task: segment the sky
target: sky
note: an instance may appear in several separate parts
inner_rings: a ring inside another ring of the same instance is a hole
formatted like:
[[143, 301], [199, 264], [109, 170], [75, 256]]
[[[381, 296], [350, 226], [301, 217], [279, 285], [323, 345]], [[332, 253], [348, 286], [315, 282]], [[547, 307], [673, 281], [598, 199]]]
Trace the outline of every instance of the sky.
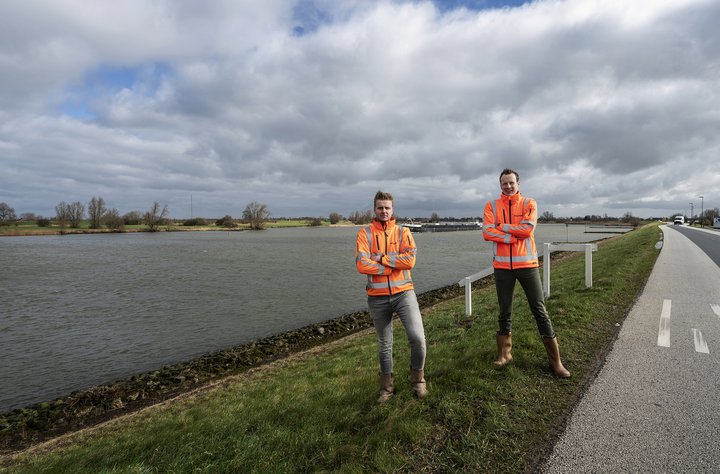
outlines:
[[527, 1], [454, 0], [438, 1], [384, 0], [122, 0], [3, 0], [0, 4], [0, 198], [19, 214], [29, 212], [52, 218], [59, 202], [89, 202], [95, 195], [120, 212], [146, 211], [157, 201], [175, 218], [241, 216], [248, 202], [266, 203], [272, 217], [326, 216], [370, 209], [377, 189], [393, 193], [397, 216], [479, 217], [486, 201], [499, 197], [498, 175], [506, 166], [519, 172], [521, 192], [537, 200], [539, 213], [551, 212], [557, 217], [594, 215], [660, 217], [720, 206], [720, 3], [715, 0], [541, 0]]

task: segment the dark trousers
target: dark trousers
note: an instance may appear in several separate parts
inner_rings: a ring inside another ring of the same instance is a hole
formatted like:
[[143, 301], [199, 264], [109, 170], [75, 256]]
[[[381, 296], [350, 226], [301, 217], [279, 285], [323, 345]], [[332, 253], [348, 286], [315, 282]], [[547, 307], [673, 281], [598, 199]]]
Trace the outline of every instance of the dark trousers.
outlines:
[[497, 296], [499, 304], [499, 334], [508, 334], [512, 329], [513, 294], [516, 280], [520, 282], [531, 310], [535, 318], [538, 329], [542, 336], [551, 338], [555, 336], [551, 321], [544, 303], [544, 297], [538, 267], [532, 268], [509, 270], [495, 269], [494, 273]]

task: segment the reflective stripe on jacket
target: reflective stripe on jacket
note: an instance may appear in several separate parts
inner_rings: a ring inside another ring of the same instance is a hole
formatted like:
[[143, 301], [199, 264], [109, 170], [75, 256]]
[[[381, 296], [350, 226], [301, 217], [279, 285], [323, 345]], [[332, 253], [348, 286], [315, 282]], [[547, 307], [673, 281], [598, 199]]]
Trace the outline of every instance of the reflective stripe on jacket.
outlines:
[[483, 239], [493, 242], [493, 267], [497, 269], [517, 269], [538, 267], [538, 256], [534, 236], [534, 231], [537, 221], [537, 207], [534, 199], [524, 197], [519, 192], [512, 196], [502, 195], [500, 199], [488, 202], [485, 207], [483, 222]]
[[[392, 218], [385, 224], [375, 220], [368, 226], [360, 229], [357, 236], [356, 255], [356, 266], [359, 272], [366, 275], [368, 280], [366, 288], [368, 295], [372, 296], [389, 295], [400, 293], [414, 288], [410, 270], [414, 267], [416, 256], [416, 249], [414, 240], [409, 229], [395, 223], [396, 219]], [[380, 262], [375, 262], [370, 258], [374, 255], [382, 255]]]

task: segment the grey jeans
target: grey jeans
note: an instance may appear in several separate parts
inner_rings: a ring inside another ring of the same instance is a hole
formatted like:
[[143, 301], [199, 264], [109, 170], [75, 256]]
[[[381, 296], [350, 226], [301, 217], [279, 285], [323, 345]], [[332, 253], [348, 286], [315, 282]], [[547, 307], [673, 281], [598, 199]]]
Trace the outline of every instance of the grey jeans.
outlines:
[[513, 294], [516, 280], [520, 282], [531, 310], [535, 318], [538, 329], [542, 336], [550, 338], [554, 337], [554, 330], [544, 303], [544, 296], [538, 268], [533, 268], [510, 270], [495, 269], [494, 274], [499, 307], [499, 334], [508, 334], [512, 328]]
[[410, 364], [412, 369], [420, 370], [424, 368], [426, 353], [426, 344], [422, 319], [417, 300], [414, 290], [410, 290], [390, 296], [368, 296], [368, 306], [378, 338], [378, 349], [381, 373], [386, 374], [393, 373], [393, 332], [392, 319], [394, 313], [398, 315], [406, 331], [410, 347]]

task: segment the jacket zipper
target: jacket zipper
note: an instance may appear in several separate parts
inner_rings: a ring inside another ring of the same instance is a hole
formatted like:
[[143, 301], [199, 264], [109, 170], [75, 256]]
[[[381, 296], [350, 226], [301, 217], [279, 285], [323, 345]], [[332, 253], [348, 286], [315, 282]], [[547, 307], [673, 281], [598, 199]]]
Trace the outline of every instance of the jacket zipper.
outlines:
[[[383, 232], [385, 239], [385, 249], [384, 254], [387, 255], [388, 251], [388, 238], [386, 225], [384, 223], [383, 228], [384, 232]], [[389, 294], [392, 295], [392, 289], [390, 275], [389, 275], [385, 278], [387, 278], [387, 282], [388, 286]]]
[[[509, 224], [512, 225], [512, 201], [510, 198], [508, 202]], [[513, 267], [513, 254], [512, 243], [510, 243], [510, 268], [512, 271]]]

